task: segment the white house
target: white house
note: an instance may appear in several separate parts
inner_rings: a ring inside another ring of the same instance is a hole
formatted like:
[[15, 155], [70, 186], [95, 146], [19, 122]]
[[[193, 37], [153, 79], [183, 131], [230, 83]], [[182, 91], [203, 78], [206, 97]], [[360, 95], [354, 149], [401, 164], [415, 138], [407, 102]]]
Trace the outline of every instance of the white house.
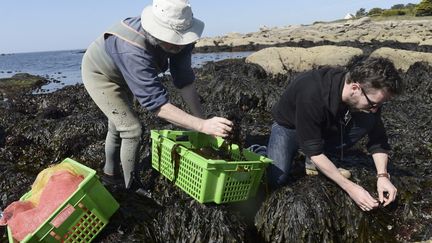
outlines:
[[349, 13], [347, 13], [344, 18], [346, 20], [355, 18], [355, 16], [353, 14]]

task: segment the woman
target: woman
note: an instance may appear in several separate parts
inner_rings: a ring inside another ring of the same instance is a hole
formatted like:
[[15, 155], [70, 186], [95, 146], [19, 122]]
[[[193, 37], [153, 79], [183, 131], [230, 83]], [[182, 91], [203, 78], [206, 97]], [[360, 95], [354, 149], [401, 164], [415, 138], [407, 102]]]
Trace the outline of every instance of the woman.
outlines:
[[[145, 7], [140, 17], [128, 18], [111, 28], [89, 46], [83, 58], [82, 65], [82, 76], [85, 87], [92, 98], [108, 119], [108, 130], [105, 147], [106, 158], [103, 179], [115, 183], [120, 177], [120, 162], [123, 170], [124, 180], [126, 188], [131, 188], [133, 183], [132, 176], [137, 160], [142, 130], [140, 121], [132, 108], [132, 101], [134, 97], [148, 110], [153, 112], [159, 117], [179, 126], [212, 135], [226, 137], [231, 130], [232, 122], [224, 118], [216, 117], [209, 119], [204, 119], [201, 105], [193, 82], [195, 77], [191, 64], [191, 57], [194, 44], [200, 37], [204, 27], [204, 23], [193, 17], [192, 10], [187, 0], [154, 0], [152, 5]], [[187, 113], [169, 102], [166, 89], [158, 79], [158, 75], [166, 71], [169, 67], [174, 84], [189, 107], [193, 115]]]

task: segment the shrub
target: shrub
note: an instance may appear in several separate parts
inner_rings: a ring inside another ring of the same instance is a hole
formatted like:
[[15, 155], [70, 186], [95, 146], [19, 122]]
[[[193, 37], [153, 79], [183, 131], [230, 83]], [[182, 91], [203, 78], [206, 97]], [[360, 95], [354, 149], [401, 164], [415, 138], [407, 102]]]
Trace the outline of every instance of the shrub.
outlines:
[[405, 7], [404, 4], [396, 4], [392, 6], [391, 9], [403, 9]]
[[416, 16], [431, 16], [432, 14], [432, 0], [422, 0], [416, 7]]
[[355, 16], [358, 18], [363, 17], [367, 15], [367, 13], [365, 9], [366, 8], [361, 8], [356, 12]]
[[382, 16], [388, 17], [391, 16], [397, 16], [406, 15], [408, 11], [409, 10], [403, 9], [391, 9], [389, 10], [385, 10], [382, 12]]
[[384, 10], [380, 8], [373, 8], [369, 10], [368, 15], [371, 16], [377, 16], [381, 15]]

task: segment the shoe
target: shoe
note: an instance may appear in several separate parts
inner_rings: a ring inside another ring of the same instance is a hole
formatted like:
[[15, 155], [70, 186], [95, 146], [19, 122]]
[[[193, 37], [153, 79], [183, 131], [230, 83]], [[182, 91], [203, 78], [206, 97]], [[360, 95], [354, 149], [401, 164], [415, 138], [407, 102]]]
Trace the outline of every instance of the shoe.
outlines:
[[349, 170], [339, 167], [338, 169], [340, 174], [346, 178], [349, 179], [351, 176], [351, 172]]
[[310, 159], [311, 158], [306, 157], [305, 162], [306, 175], [308, 175], [313, 176], [318, 175], [318, 170], [317, 170], [315, 165], [314, 165]]
[[263, 156], [267, 156], [267, 148], [268, 147], [257, 144], [254, 144], [247, 148], [247, 149], [253, 152]]
[[132, 193], [134, 193], [140, 196], [148, 198], [152, 198], [152, 195], [150, 191], [146, 189], [145, 188], [143, 184], [139, 179], [134, 176], [133, 176], [130, 181], [129, 186], [126, 190]]
[[[350, 171], [343, 168], [338, 167], [340, 168], [338, 168], [340, 174], [346, 178], [349, 179], [351, 177], [351, 173]], [[319, 174], [318, 170], [314, 169], [306, 168], [306, 175], [313, 176], [315, 176]]]
[[124, 185], [124, 181], [122, 177], [118, 175], [109, 175], [104, 173], [100, 178], [103, 185], [105, 186], [109, 186]]
[[[315, 176], [319, 174], [319, 172], [316, 167], [311, 161], [310, 159], [306, 159], [305, 163], [306, 175], [313, 176]], [[338, 169], [340, 174], [346, 178], [348, 179], [351, 177], [351, 173], [350, 171], [340, 167]]]
[[319, 175], [318, 174], [318, 170], [314, 169], [306, 168], [306, 175], [313, 176]]
[[140, 196], [148, 198], [152, 198], [152, 193], [150, 191], [143, 188], [138, 188], [138, 189], [134, 191], [134, 193]]

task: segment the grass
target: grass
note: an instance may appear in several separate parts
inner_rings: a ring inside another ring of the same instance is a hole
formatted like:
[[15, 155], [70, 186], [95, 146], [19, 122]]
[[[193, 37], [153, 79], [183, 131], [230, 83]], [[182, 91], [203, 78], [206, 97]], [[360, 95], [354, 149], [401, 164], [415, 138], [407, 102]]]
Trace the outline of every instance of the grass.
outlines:
[[381, 16], [371, 17], [372, 20], [377, 21], [387, 21], [392, 20], [396, 21], [409, 20], [432, 20], [432, 16], [417, 17], [415, 16], [403, 15], [401, 16], [391, 16], [385, 17]]
[[[402, 15], [400, 16], [366, 16], [364, 17], [369, 17], [374, 21], [378, 21], [376, 22], [383, 21], [395, 21], [414, 20], [432, 20], [432, 16], [416, 17], [417, 16], [407, 15]], [[337, 23], [342, 23], [347, 21], [349, 20], [341, 19], [336, 19], [338, 20], [328, 21], [317, 21], [312, 24], [322, 23], [324, 24]], [[361, 18], [353, 18], [355, 19], [350, 19], [353, 20], [357, 20]]]

